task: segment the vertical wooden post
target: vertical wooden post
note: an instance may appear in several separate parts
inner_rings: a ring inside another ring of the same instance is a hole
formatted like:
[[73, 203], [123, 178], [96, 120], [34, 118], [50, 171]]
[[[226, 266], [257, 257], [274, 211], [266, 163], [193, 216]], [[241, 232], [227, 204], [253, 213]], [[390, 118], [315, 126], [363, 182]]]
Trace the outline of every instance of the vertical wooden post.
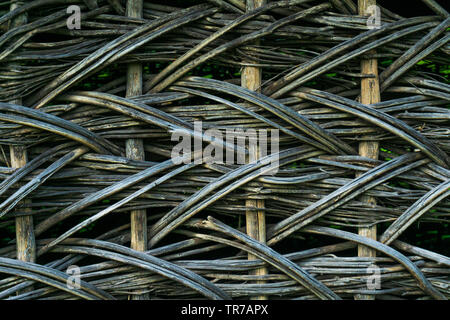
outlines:
[[[261, 242], [266, 243], [266, 231], [265, 214], [263, 210], [259, 211], [246, 211], [246, 231], [249, 236]], [[243, 68], [241, 79], [242, 86], [254, 91], [260, 91], [260, 88], [262, 80], [262, 70], [258, 67], [247, 66]], [[246, 0], [246, 10], [251, 11], [266, 4], [266, 0]], [[246, 200], [246, 207], [257, 208], [264, 209], [264, 200]], [[267, 268], [260, 268], [251, 273], [254, 275], [265, 275], [268, 273]], [[267, 296], [259, 296], [254, 298], [258, 300], [263, 300], [267, 299]], [[250, 150], [251, 154], [258, 155], [258, 150]], [[248, 256], [249, 261], [257, 258], [250, 254]], [[258, 282], [263, 284], [263, 281]]]
[[[140, 251], [147, 251], [147, 218], [145, 209], [141, 210], [131, 210], [131, 248]], [[127, 76], [127, 85], [126, 96], [128, 97], [142, 95], [142, 65], [139, 63], [131, 63], [128, 65]], [[145, 153], [142, 139], [127, 139], [126, 144], [126, 154], [128, 158], [135, 160], [145, 160]], [[143, 18], [143, 0], [128, 0], [127, 2], [126, 13], [128, 17], [137, 18]], [[148, 294], [131, 295], [131, 300], [143, 300], [148, 299]]]
[[[22, 261], [31, 262], [36, 262], [36, 248], [33, 219], [32, 215], [23, 215], [15, 218], [16, 236], [16, 245], [17, 259]], [[25, 147], [21, 146], [10, 146], [10, 150], [11, 166], [14, 168], [19, 168], [25, 166], [27, 162], [27, 151]], [[31, 208], [24, 208], [20, 211], [31, 213]], [[22, 201], [23, 204], [29, 204], [31, 201], [27, 199]], [[16, 101], [15, 104], [21, 104]]]
[[[361, 103], [366, 104], [372, 104], [380, 102], [380, 92], [378, 72], [378, 66], [377, 59], [363, 59], [361, 62], [361, 74], [367, 74], [374, 75], [374, 78], [362, 78], [361, 83]], [[379, 151], [379, 143], [376, 141], [362, 141], [359, 145], [359, 155], [374, 159], [378, 159]], [[377, 229], [376, 225], [371, 227], [363, 227], [358, 230], [359, 235], [377, 240]], [[369, 7], [376, 5], [376, 0], [358, 0], [358, 5], [359, 15], [364, 16]], [[358, 245], [358, 256], [363, 257], [376, 257], [376, 251], [363, 245]], [[363, 196], [360, 200], [370, 205], [376, 205], [376, 201], [375, 198], [368, 196]], [[356, 295], [354, 299], [361, 300], [374, 300], [376, 296], [370, 295]], [[369, 52], [369, 54], [375, 53], [375, 50]]]
[[[33, 219], [32, 215], [23, 215], [15, 218], [16, 236], [16, 251], [18, 260], [29, 262], [36, 262], [36, 247], [34, 229]], [[27, 149], [23, 146], [10, 145], [10, 154], [11, 166], [14, 168], [19, 168], [25, 166], [27, 162]], [[11, 29], [18, 26], [23, 25], [27, 23], [27, 16], [26, 13], [20, 15], [11, 21], [9, 28]], [[21, 1], [16, 1], [11, 3], [10, 10], [12, 11], [25, 4]], [[15, 104], [22, 105], [21, 99], [20, 98], [10, 102]], [[25, 208], [20, 211], [31, 213], [31, 208]], [[22, 201], [23, 204], [27, 204], [31, 201], [27, 199]], [[32, 290], [32, 288], [28, 288], [28, 290]]]

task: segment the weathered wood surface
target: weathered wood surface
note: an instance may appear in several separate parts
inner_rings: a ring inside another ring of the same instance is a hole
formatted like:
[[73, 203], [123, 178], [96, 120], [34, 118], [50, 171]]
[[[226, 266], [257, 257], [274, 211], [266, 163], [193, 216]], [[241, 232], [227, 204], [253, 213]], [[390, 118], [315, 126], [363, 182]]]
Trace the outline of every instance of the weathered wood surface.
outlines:
[[[249, 236], [258, 241], [264, 243], [266, 242], [266, 227], [265, 214], [263, 210], [257, 210], [260, 209], [264, 209], [264, 200], [247, 200], [245, 203], [247, 207], [252, 208], [246, 212], [246, 231]], [[260, 88], [262, 84], [262, 68], [250, 66], [245, 66], [242, 71], [241, 80], [241, 86], [250, 90], [260, 92]], [[266, 0], [246, 0], [246, 11], [250, 12], [266, 4]], [[259, 149], [258, 145], [250, 149], [249, 147], [250, 154], [248, 161], [250, 162], [258, 159]], [[263, 276], [268, 272], [266, 268], [260, 268], [251, 272], [252, 275]], [[267, 296], [258, 296], [254, 299], [262, 300], [267, 299]], [[258, 63], [257, 58], [253, 61], [249, 60], [243, 63]], [[255, 259], [255, 255], [249, 254], [248, 256], [249, 260]], [[265, 282], [258, 281], [258, 283], [263, 283]]]
[[[380, 102], [380, 90], [378, 70], [378, 59], [361, 59], [361, 74], [372, 76], [361, 79], [361, 103], [368, 105], [372, 105]], [[378, 159], [380, 146], [378, 141], [372, 141], [371, 140], [359, 142], [359, 155], [372, 159]], [[376, 0], [358, 0], [358, 11], [360, 16], [366, 16], [370, 7], [376, 6]], [[372, 239], [377, 240], [377, 225], [372, 225], [374, 226], [359, 228], [358, 232], [359, 235]], [[376, 255], [376, 251], [367, 247], [359, 245], [358, 248], [358, 256], [367, 257], [371, 257]], [[364, 196], [361, 200], [369, 206], [376, 206], [376, 198], [368, 196]], [[354, 299], [374, 300], [376, 296], [364, 295], [357, 295]], [[367, 53], [375, 56], [376, 50]]]
[[[69, 1], [81, 8], [81, 29], [67, 29], [67, 1], [0, 2], [0, 299], [253, 299], [449, 299], [450, 263], [445, 227], [450, 221], [450, 127], [448, 69], [450, 17], [438, 0], [416, 0], [430, 9], [410, 18], [381, 7], [381, 26], [368, 30], [366, 9], [376, 1], [232, 0], [197, 1], [193, 6], [180, 1]], [[245, 154], [244, 163], [189, 163], [199, 154], [173, 155], [173, 132], [184, 132], [192, 141], [202, 139], [204, 147], [221, 145], [224, 151]], [[227, 129], [279, 129], [279, 153], [252, 162], [250, 150], [226, 139]], [[79, 289], [66, 286], [68, 266], [78, 266], [83, 277]], [[368, 287], [374, 263], [378, 268], [381, 290]], [[409, 234], [421, 229], [423, 237], [434, 241], [417, 244]], [[278, 171], [272, 176], [266, 161], [278, 160]], [[202, 132], [195, 131], [197, 122], [202, 120]], [[209, 129], [216, 129], [223, 135], [217, 138]]]

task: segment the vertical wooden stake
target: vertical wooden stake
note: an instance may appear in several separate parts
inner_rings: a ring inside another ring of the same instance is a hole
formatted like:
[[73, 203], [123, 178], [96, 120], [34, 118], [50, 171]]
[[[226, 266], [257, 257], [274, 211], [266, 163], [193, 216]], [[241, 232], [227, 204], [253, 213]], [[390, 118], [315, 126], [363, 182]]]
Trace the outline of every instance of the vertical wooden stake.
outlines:
[[[265, 214], [263, 210], [259, 211], [246, 211], [246, 231], [249, 236], [261, 242], [266, 243], [266, 231]], [[260, 88], [262, 80], [262, 72], [261, 68], [249, 66], [243, 68], [241, 79], [242, 86], [254, 91], [260, 91]], [[262, 6], [266, 3], [266, 0], [247, 0], [246, 5], [246, 10], [249, 11]], [[246, 200], [246, 207], [259, 208], [264, 209], [264, 200]], [[267, 268], [260, 268], [251, 273], [254, 275], [264, 275], [268, 274]], [[267, 299], [267, 296], [259, 296], [254, 298], [258, 300], [263, 300]], [[249, 254], [247, 259], [251, 260], [256, 259], [253, 255]], [[258, 154], [257, 150], [250, 150], [254, 155]], [[260, 281], [257, 283], [262, 283], [265, 281]]]
[[[36, 247], [34, 229], [33, 219], [32, 215], [23, 215], [15, 218], [16, 236], [16, 251], [18, 260], [29, 262], [36, 262]], [[25, 147], [12, 145], [10, 147], [10, 154], [11, 166], [14, 168], [19, 168], [25, 166], [27, 162], [27, 151]], [[11, 21], [9, 28], [11, 29], [15, 27], [23, 25], [27, 23], [27, 14], [22, 14]], [[19, 7], [24, 5], [24, 2], [20, 1], [11, 2], [10, 10], [12, 11]], [[10, 103], [22, 105], [21, 99], [16, 99]], [[23, 213], [31, 212], [31, 208], [22, 208]], [[22, 201], [23, 204], [29, 204], [30, 200], [27, 199]], [[28, 288], [28, 290], [32, 290], [32, 288]]]
[[[373, 104], [381, 101], [380, 94], [377, 59], [363, 59], [361, 62], [361, 74], [371, 74], [375, 76], [375, 78], [362, 78], [361, 83], [361, 103], [366, 104]], [[359, 144], [359, 155], [374, 159], [378, 159], [379, 149], [379, 143], [376, 141], [364, 141]], [[369, 7], [376, 5], [376, 0], [358, 0], [358, 5], [359, 15], [363, 16], [367, 15], [366, 12]], [[359, 235], [377, 240], [377, 226], [373, 226], [367, 228], [363, 227], [358, 230]], [[358, 256], [363, 257], [376, 257], [376, 251], [365, 246], [359, 245], [358, 248]], [[368, 196], [363, 196], [360, 200], [370, 205], [376, 205], [376, 201], [375, 198]], [[375, 295], [356, 295], [354, 299], [361, 300], [375, 300]], [[374, 54], [373, 50], [367, 54]]]
[[[131, 248], [140, 251], [147, 251], [147, 220], [146, 209], [141, 210], [131, 210]], [[126, 96], [128, 97], [142, 95], [142, 65], [139, 63], [131, 63], [128, 65], [127, 76], [127, 87]], [[145, 153], [142, 139], [128, 139], [126, 142], [126, 154], [128, 158], [135, 160], [145, 160]], [[128, 0], [127, 2], [126, 13], [128, 17], [137, 18], [143, 18], [143, 0]], [[131, 300], [145, 300], [149, 298], [147, 294], [131, 295]]]
[[[23, 261], [35, 263], [36, 259], [36, 247], [34, 230], [33, 215], [23, 215], [15, 218], [16, 236], [16, 241], [17, 259]], [[14, 168], [19, 168], [25, 166], [27, 162], [27, 151], [25, 147], [21, 146], [10, 146], [10, 150], [11, 166]], [[31, 208], [22, 208], [23, 213], [31, 212]], [[21, 202], [25, 205], [30, 203], [32, 201], [26, 199]], [[20, 102], [16, 101], [13, 103], [20, 104]]]

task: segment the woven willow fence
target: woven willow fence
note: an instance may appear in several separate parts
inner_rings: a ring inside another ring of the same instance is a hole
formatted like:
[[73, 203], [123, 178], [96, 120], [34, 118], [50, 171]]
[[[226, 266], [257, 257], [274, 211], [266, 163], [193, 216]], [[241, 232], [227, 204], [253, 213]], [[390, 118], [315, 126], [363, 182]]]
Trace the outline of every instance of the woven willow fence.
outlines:
[[[450, 260], [445, 242], [435, 250], [414, 243], [404, 235], [418, 224], [448, 227], [450, 210], [450, 149], [448, 64], [450, 19], [448, 12], [433, 0], [416, 0], [408, 2], [426, 4], [430, 9], [418, 17], [403, 17], [370, 0], [298, 0], [276, 1], [254, 0], [167, 1], [117, 0], [58, 0], [0, 1], [0, 298], [5, 299], [424, 299], [450, 299]], [[205, 148], [212, 141], [233, 154], [240, 150], [236, 141], [225, 141], [226, 131], [233, 130], [279, 130], [278, 152], [241, 163], [182, 162], [172, 156], [176, 131], [201, 139]], [[213, 138], [208, 128], [223, 134], [224, 140]], [[194, 131], [194, 123], [202, 121], [202, 132]], [[272, 166], [274, 158], [278, 160], [275, 175]]]

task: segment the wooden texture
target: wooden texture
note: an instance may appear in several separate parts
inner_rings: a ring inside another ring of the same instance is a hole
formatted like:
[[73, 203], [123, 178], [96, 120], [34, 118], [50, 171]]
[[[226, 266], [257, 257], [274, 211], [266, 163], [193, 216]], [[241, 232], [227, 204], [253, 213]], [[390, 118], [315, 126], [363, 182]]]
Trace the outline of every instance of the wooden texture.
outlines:
[[[448, 61], [450, 19], [438, 0], [411, 0], [411, 8], [426, 2], [431, 8], [407, 18], [380, 6], [382, 26], [369, 30], [365, 12], [358, 12], [357, 0], [289, 0], [275, 1], [207, 0], [200, 1], [36, 0], [18, 1], [0, 1], [0, 299], [21, 300], [126, 299], [239, 299], [350, 300], [361, 299], [449, 300], [450, 264], [445, 226], [450, 222], [450, 159]], [[257, 146], [238, 162], [193, 163], [174, 147], [180, 147], [173, 133], [181, 133], [185, 140], [202, 139], [205, 156], [212, 145], [237, 153], [245, 148], [227, 139], [230, 130], [250, 133], [262, 129], [279, 131], [279, 152], [257, 162]], [[81, 30], [68, 30], [66, 9], [70, 3], [81, 6]], [[73, 275], [66, 273], [69, 266], [77, 265], [82, 276], [78, 287], [67, 286]], [[381, 284], [381, 290], [368, 285], [374, 282], [375, 275]], [[193, 129], [202, 120], [202, 133]], [[366, 0], [359, 8], [376, 4]], [[33, 255], [33, 223], [36, 249]]]
[[[15, 218], [16, 248], [16, 256], [18, 260], [29, 262], [36, 262], [36, 242], [35, 238], [33, 217], [31, 214], [31, 208], [27, 207], [32, 203], [29, 199], [25, 199], [20, 203], [23, 207], [19, 210], [24, 214]], [[21, 168], [27, 164], [27, 152], [26, 147], [18, 145], [10, 145], [10, 159], [12, 168]], [[9, 27], [11, 28], [18, 27], [27, 23], [27, 14], [22, 14], [12, 20]], [[11, 11], [23, 5], [25, 2], [16, 2], [11, 4]], [[18, 105], [22, 105], [22, 100], [18, 98], [10, 102]], [[29, 286], [27, 289], [18, 291], [18, 293], [29, 292], [34, 288]], [[30, 212], [30, 215], [25, 214]]]
[[[373, 76], [369, 78], [363, 78], [361, 81], [361, 103], [369, 105], [377, 103], [381, 101], [380, 94], [380, 89], [378, 71], [378, 63], [377, 59], [361, 59], [361, 74]], [[362, 141], [359, 145], [359, 155], [372, 159], [378, 159], [379, 151], [379, 145], [378, 141]], [[363, 227], [358, 230], [359, 235], [376, 240], [377, 238], [377, 225], [367, 227]], [[376, 0], [358, 0], [358, 6], [359, 14], [365, 16], [368, 8], [376, 5]], [[377, 251], [362, 245], [358, 245], [358, 256], [363, 257], [375, 257]], [[368, 196], [363, 196], [360, 200], [370, 206], [376, 206], [376, 198]], [[376, 296], [370, 295], [356, 295], [354, 299], [367, 300], [374, 300]], [[377, 51], [370, 51], [369, 54], [375, 54]]]
[[[246, 200], [245, 205], [253, 209], [246, 212], [246, 231], [249, 236], [263, 243], [266, 243], [266, 229], [265, 214], [263, 210], [257, 210], [260, 209], [264, 209], [264, 200]], [[245, 66], [242, 71], [241, 80], [241, 85], [249, 90], [261, 92], [260, 88], [262, 83], [262, 68], [250, 66]], [[251, 11], [266, 4], [266, 0], [246, 0], [246, 10]], [[263, 276], [267, 274], [267, 268], [259, 268], [251, 272], [252, 275]], [[249, 160], [254, 161], [258, 158], [259, 150], [258, 145], [255, 149], [250, 151], [254, 158]], [[262, 300], [267, 299], [267, 296], [257, 296], [253, 299]], [[250, 254], [247, 256], [251, 260], [257, 258]], [[264, 283], [264, 281], [259, 281], [256, 283]], [[251, 63], [257, 61], [247, 61]]]
[[[36, 262], [36, 245], [35, 241], [33, 217], [30, 215], [26, 215], [27, 212], [31, 214], [31, 208], [27, 207], [31, 202], [27, 199], [22, 201], [23, 208], [20, 210], [25, 214], [15, 218], [16, 238], [16, 245], [17, 259], [28, 262]], [[27, 152], [26, 147], [21, 146], [11, 145], [10, 148], [10, 159], [12, 168], [21, 168], [27, 164]], [[27, 23], [27, 14], [22, 14], [11, 21], [10, 28], [18, 27]], [[19, 1], [11, 3], [11, 11], [23, 5], [23, 1]], [[22, 99], [15, 99], [12, 103], [20, 105], [22, 104]]]
[[[147, 214], [145, 209], [141, 210], [132, 210], [130, 215], [131, 221], [131, 248], [138, 251], [146, 251], [148, 239], [147, 234]], [[142, 95], [142, 65], [139, 63], [132, 63], [128, 65], [127, 76], [127, 84], [126, 97], [132, 97]], [[145, 160], [145, 153], [142, 139], [128, 139], [126, 142], [126, 156], [133, 160]], [[128, 0], [126, 10], [127, 16], [133, 18], [142, 18], [143, 10], [143, 0]], [[131, 296], [133, 300], [143, 300], [148, 299], [148, 294], [142, 294], [140, 295], [133, 295]]]

